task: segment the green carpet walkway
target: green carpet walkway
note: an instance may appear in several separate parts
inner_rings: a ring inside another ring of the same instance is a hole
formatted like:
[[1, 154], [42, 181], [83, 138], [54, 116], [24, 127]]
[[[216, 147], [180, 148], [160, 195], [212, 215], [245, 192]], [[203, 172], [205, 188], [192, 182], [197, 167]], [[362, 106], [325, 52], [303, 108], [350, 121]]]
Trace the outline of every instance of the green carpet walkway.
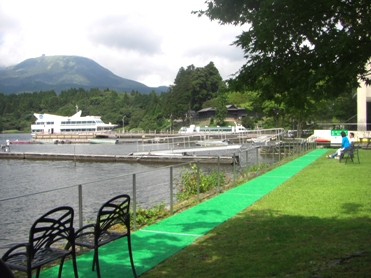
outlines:
[[[132, 233], [132, 240], [133, 254], [137, 272], [138, 275], [142, 274], [172, 255], [179, 251], [220, 224], [229, 219], [249, 206], [300, 171], [319, 157], [326, 153], [327, 149], [317, 149], [284, 165], [283, 165], [237, 187], [232, 189], [187, 210], [174, 215], [157, 223]], [[100, 248], [100, 253], [101, 273], [102, 277], [133, 277], [127, 251], [127, 243], [126, 239], [121, 239]], [[77, 257], [77, 261], [79, 277], [83, 278], [88, 277], [96, 277], [96, 273], [91, 271], [92, 255], [94, 253], [90, 252]], [[63, 277], [73, 277], [72, 265], [69, 260], [65, 265], [63, 271]], [[57, 272], [58, 268], [55, 267], [42, 273], [40, 277], [57, 277]]]

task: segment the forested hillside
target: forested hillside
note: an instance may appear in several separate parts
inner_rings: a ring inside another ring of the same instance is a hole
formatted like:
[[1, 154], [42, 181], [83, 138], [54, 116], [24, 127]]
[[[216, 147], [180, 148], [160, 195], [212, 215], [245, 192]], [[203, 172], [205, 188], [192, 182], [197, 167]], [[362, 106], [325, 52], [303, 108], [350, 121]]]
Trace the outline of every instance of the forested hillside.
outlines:
[[186, 68], [180, 68], [173, 85], [167, 91], [160, 94], [153, 91], [148, 94], [143, 94], [136, 91], [128, 92], [117, 92], [108, 88], [104, 90], [96, 88], [91, 89], [77, 88], [72, 88], [57, 94], [54, 90], [26, 93], [5, 95], [0, 93], [0, 131], [15, 130], [26, 132], [30, 132], [30, 126], [35, 120], [33, 113], [46, 113], [67, 116], [71, 116], [76, 113], [76, 105], [83, 115], [101, 116], [104, 122], [110, 122], [122, 127], [124, 118], [126, 131], [137, 129], [146, 131], [151, 130], [172, 130], [176, 129], [175, 121], [181, 125], [188, 125], [198, 119], [194, 112], [206, 107], [216, 107], [216, 114], [215, 119], [211, 119], [208, 125], [224, 125], [226, 104], [233, 104], [246, 109], [249, 116], [242, 119], [242, 124], [246, 127], [254, 128], [258, 122], [260, 126], [267, 128], [272, 127], [281, 127], [292, 129], [299, 127], [306, 127], [315, 128], [314, 122], [330, 121], [335, 122], [355, 121], [356, 109], [356, 99], [353, 92], [345, 91], [336, 98], [314, 102], [308, 108], [299, 110], [289, 106], [284, 103], [262, 98], [259, 91], [243, 91], [239, 92], [231, 91], [220, 76], [219, 72], [212, 62], [204, 67], [196, 67], [191, 65]]
[[[180, 69], [174, 86], [167, 92], [159, 94], [153, 91], [148, 94], [142, 94], [137, 91], [127, 92], [117, 92], [108, 88], [104, 90], [96, 88], [92, 89], [74, 88], [63, 91], [59, 94], [52, 90], [29, 93], [14, 94], [8, 95], [0, 94], [0, 111], [1, 115], [0, 130], [18, 130], [28, 132], [34, 120], [33, 113], [47, 113], [68, 116], [75, 114], [77, 105], [83, 116], [91, 115], [102, 116], [103, 122], [110, 122], [122, 126], [124, 117], [126, 130], [135, 128], [145, 130], [152, 130], [169, 129], [175, 119], [182, 119], [185, 125], [189, 123], [188, 111], [201, 108], [205, 100], [214, 98], [223, 84], [220, 74], [212, 62], [206, 66], [197, 68], [192, 65], [186, 71], [186, 77], [182, 76], [184, 69]], [[187, 88], [183, 87], [183, 83], [187, 83]]]

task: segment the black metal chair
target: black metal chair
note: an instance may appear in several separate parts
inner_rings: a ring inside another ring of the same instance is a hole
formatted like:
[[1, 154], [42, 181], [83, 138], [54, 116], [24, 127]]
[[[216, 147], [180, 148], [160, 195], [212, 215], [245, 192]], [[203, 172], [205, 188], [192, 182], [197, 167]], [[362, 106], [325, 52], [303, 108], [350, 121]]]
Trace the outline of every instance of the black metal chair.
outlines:
[[2, 259], [0, 259], [0, 278], [14, 278], [14, 274], [13, 273], [8, 267]]
[[48, 212], [35, 221], [30, 230], [29, 235], [29, 242], [18, 244], [11, 248], [3, 255], [2, 259], [10, 269], [26, 272], [28, 278], [32, 278], [32, 271], [36, 269], [36, 277], [39, 277], [41, 267], [56, 260], [61, 259], [58, 276], [61, 277], [62, 269], [66, 256], [71, 255], [72, 257], [75, 277], [78, 278], [76, 259], [74, 231], [73, 224], [74, 212], [72, 207], [63, 206], [54, 209]]
[[356, 146], [354, 142], [352, 142], [348, 148], [344, 149], [341, 153], [339, 159], [340, 164], [341, 162], [341, 161], [345, 159], [345, 163], [346, 165], [349, 158], [354, 164], [354, 158], [357, 157], [358, 163], [359, 164], [360, 164], [359, 153], [359, 146]]
[[[102, 205], [98, 212], [97, 216], [96, 223], [87, 225], [76, 231], [76, 237], [75, 244], [79, 246], [86, 247], [90, 249], [94, 249], [94, 254], [92, 266], [93, 272], [96, 265], [97, 275], [100, 278], [100, 268], [98, 251], [99, 247], [120, 238], [127, 237], [128, 248], [131, 264], [131, 266], [134, 276], [137, 277], [132, 254], [130, 231], [130, 196], [126, 194], [122, 195], [119, 195], [111, 199]], [[112, 229], [113, 227], [117, 228], [117, 225], [121, 225], [125, 229], [122, 233]]]

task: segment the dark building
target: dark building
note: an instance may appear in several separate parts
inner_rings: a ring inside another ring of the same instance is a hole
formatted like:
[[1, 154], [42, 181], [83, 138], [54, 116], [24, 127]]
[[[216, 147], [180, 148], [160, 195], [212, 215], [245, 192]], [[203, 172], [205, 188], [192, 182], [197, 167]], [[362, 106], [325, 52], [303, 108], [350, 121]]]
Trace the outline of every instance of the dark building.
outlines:
[[[244, 117], [247, 116], [247, 112], [245, 108], [240, 108], [234, 105], [226, 105], [228, 111], [226, 119], [229, 120], [236, 120], [234, 121], [240, 120]], [[209, 119], [213, 117], [215, 117], [216, 112], [216, 108], [214, 107], [207, 107], [209, 108], [205, 108], [198, 111], [197, 114], [198, 119], [204, 120]]]

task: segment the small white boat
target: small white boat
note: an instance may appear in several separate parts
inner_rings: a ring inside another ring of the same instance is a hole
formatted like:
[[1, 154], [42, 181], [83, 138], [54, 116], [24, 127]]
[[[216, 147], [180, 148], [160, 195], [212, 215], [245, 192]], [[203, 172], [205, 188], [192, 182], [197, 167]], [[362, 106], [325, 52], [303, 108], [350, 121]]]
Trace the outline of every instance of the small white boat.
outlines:
[[194, 143], [198, 146], [226, 146], [230, 144], [229, 140], [200, 140], [202, 141], [197, 141]]
[[118, 144], [118, 140], [116, 139], [107, 139], [95, 138], [91, 138], [93, 139], [88, 139], [89, 143], [94, 144]]
[[252, 142], [255, 143], [263, 143], [267, 142], [271, 140], [271, 137], [269, 136], [260, 136], [260, 137], [252, 139]]

